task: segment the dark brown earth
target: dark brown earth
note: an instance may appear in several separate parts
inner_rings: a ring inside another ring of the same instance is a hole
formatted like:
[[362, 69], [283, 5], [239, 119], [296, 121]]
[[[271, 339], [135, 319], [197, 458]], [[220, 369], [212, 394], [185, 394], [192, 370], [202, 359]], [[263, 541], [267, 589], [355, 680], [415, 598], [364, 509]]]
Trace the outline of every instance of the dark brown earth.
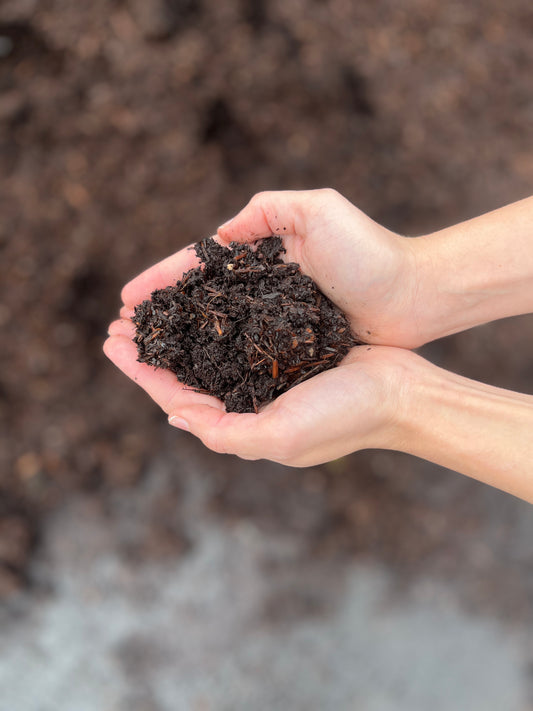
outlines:
[[213, 395], [223, 401], [228, 412], [254, 412], [289, 389], [317, 374], [336, 366], [358, 341], [352, 335], [347, 318], [318, 288], [311, 278], [302, 273], [298, 264], [284, 262], [280, 255], [285, 251], [280, 237], [273, 236], [257, 243], [255, 249], [246, 244], [231, 243], [227, 249], [209, 237], [194, 246], [202, 265], [188, 271], [176, 285], [154, 291], [150, 299], [136, 306], [134, 318], [139, 361], [174, 372], [180, 382], [198, 391]]
[[[342, 0], [204, 0], [200, 3], [153, 0], [97, 0], [93, 2], [5, 0], [0, 5], [0, 509], [0, 592], [6, 595], [27, 582], [27, 563], [49, 513], [76, 490], [90, 492], [105, 505], [109, 495], [141, 484], [156, 451], [184, 451], [183, 443], [149, 399], [106, 361], [100, 350], [108, 323], [118, 314], [120, 287], [143, 268], [212, 232], [259, 190], [334, 187], [385, 226], [411, 236], [436, 229], [528, 195], [533, 181], [532, 115], [533, 9], [530, 0], [483, 0], [471, 4], [436, 0], [349, 2]], [[278, 476], [262, 474], [262, 467], [211, 454], [195, 443], [204, 464], [218, 481], [212, 503], [225, 517], [251, 517], [266, 527], [309, 526], [305, 501], [319, 503], [321, 514], [309, 535], [310, 546], [331, 555], [374, 556], [401, 570], [431, 569], [451, 578], [462, 568], [470, 581], [472, 606], [497, 605], [503, 579], [508, 613], [531, 608], [533, 589], [530, 549], [518, 550], [513, 501], [456, 475], [392, 452], [365, 453], [313, 470], [280, 469]], [[428, 346], [423, 353], [441, 365], [499, 386], [532, 392], [531, 318], [525, 317], [488, 326]], [[187, 548], [172, 515], [181, 500], [179, 469], [171, 492], [164, 491], [146, 514], [148, 535], [133, 546], [132, 556], [146, 557]], [[286, 513], [300, 506], [301, 518]]]

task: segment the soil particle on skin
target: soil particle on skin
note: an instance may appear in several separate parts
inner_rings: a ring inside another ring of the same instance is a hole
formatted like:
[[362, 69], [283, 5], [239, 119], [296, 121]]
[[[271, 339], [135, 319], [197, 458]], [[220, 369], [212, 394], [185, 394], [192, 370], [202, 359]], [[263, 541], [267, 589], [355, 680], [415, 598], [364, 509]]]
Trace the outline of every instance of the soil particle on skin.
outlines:
[[280, 237], [270, 237], [252, 246], [232, 242], [229, 249], [208, 238], [193, 247], [204, 264], [189, 271], [177, 285], [154, 291], [150, 299], [136, 306], [133, 321], [136, 326], [135, 342], [138, 349], [138, 360], [153, 366], [171, 370], [184, 385], [214, 395], [223, 401], [228, 412], [254, 412], [290, 388], [323, 371], [336, 366], [353, 346], [359, 343], [352, 333], [345, 315], [321, 293], [311, 278], [301, 272], [298, 264], [283, 262], [280, 255], [284, 250]]

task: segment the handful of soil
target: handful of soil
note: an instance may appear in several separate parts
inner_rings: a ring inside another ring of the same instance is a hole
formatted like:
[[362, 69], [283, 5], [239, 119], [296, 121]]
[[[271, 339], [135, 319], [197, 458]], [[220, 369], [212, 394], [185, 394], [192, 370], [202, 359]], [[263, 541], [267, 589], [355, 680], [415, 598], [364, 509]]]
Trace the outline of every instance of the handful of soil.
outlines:
[[197, 391], [214, 395], [223, 401], [228, 412], [258, 412], [259, 407], [303, 381], [338, 364], [351, 348], [359, 343], [352, 334], [346, 317], [318, 288], [311, 278], [301, 273], [298, 263], [283, 263], [280, 254], [285, 251], [279, 236], [261, 240], [254, 249], [247, 244], [231, 243], [229, 249], [208, 238], [193, 246], [203, 264], [187, 272], [176, 285], [154, 291], [150, 299], [136, 306], [133, 321], [137, 327], [134, 339], [138, 349], [138, 361], [171, 370], [181, 382]]

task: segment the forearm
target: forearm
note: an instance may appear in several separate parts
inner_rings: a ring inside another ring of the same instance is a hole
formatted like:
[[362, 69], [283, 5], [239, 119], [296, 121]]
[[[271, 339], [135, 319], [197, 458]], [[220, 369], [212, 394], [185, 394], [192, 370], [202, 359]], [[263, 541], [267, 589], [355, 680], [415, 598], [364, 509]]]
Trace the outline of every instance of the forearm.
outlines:
[[397, 430], [399, 438], [394, 447], [484, 482], [533, 503], [533, 396], [512, 392], [480, 383], [449, 372], [425, 362], [424, 367], [418, 370], [416, 377], [406, 389], [404, 404], [402, 408], [403, 420]]
[[533, 196], [479, 217], [429, 235], [410, 240], [417, 267], [416, 319], [426, 341], [461, 331], [492, 320], [533, 311]]

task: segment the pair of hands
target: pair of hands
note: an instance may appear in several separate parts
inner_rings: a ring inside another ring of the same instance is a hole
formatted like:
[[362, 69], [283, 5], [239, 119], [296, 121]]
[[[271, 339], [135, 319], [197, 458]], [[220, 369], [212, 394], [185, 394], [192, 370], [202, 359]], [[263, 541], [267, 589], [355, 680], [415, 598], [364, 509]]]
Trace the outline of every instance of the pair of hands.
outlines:
[[135, 305], [150, 297], [152, 290], [170, 285], [200, 262], [187, 247], [140, 274], [123, 288], [121, 318], [110, 325], [104, 352], [121, 370], [145, 390], [168, 415], [170, 424], [190, 431], [216, 452], [236, 454], [245, 459], [265, 458], [293, 466], [315, 465], [367, 447], [401, 448], [403, 415], [419, 371], [430, 364], [409, 350], [425, 342], [423, 315], [419, 303], [418, 258], [412, 242], [378, 225], [334, 190], [326, 190], [260, 193], [233, 219], [218, 229], [218, 238], [222, 243], [251, 241], [274, 234], [283, 235], [287, 261], [297, 262], [327, 296], [347, 314], [354, 332], [370, 345], [354, 347], [339, 366], [314, 377], [289, 390], [255, 414], [226, 413], [221, 402], [215, 398], [185, 390], [172, 373], [137, 362], [137, 349], [132, 340], [135, 328], [130, 320]]

